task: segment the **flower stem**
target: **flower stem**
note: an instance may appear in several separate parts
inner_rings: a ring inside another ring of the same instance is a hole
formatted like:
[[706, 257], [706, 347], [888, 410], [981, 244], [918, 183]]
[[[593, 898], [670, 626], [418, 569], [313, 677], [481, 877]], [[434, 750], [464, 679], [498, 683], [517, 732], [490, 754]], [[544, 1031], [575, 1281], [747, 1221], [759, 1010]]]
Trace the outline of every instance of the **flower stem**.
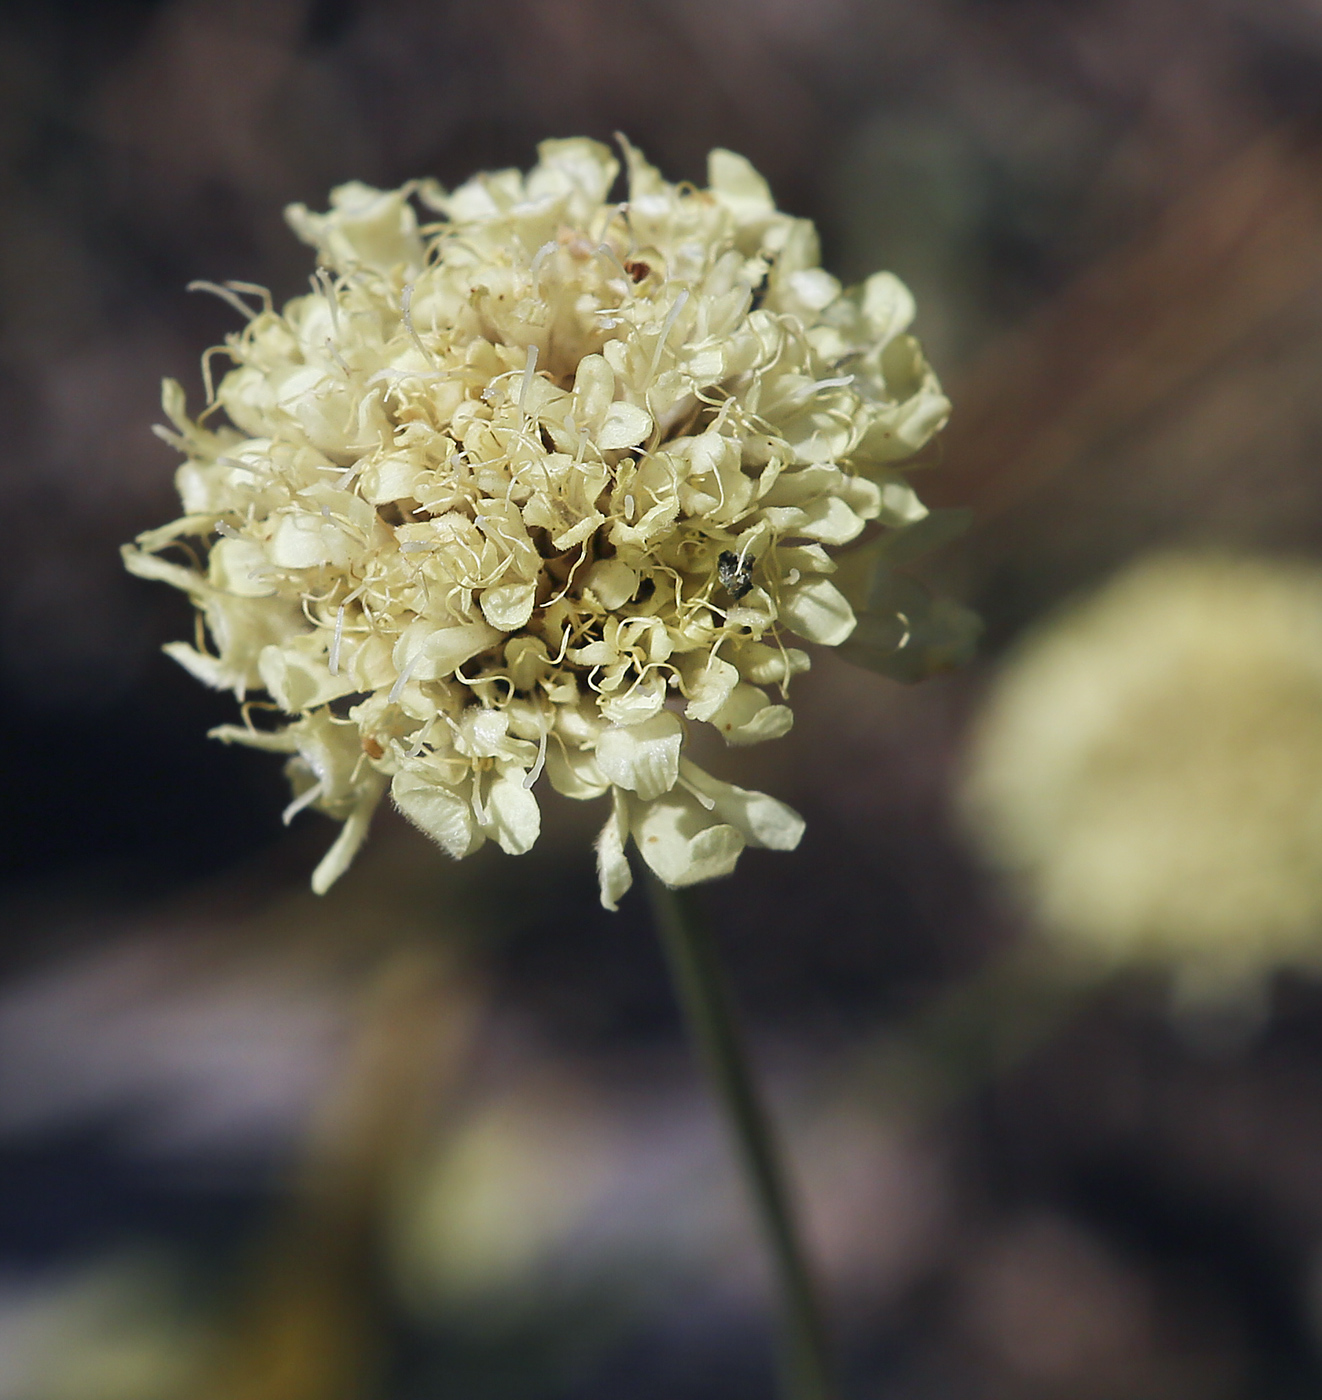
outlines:
[[787, 1400], [833, 1400], [836, 1391], [830, 1380], [823, 1317], [796, 1223], [770, 1120], [755, 1087], [729, 987], [720, 964], [711, 933], [691, 890], [671, 890], [649, 874], [648, 885], [653, 914], [691, 1040], [726, 1116], [758, 1219], [778, 1275], [785, 1323], [782, 1346], [783, 1393]]

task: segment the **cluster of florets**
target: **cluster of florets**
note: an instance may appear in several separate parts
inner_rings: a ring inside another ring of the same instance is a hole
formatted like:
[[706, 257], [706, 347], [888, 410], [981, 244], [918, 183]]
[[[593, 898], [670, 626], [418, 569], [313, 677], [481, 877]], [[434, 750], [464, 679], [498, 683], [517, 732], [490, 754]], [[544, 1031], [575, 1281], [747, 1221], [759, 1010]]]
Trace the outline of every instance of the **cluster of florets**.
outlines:
[[1217, 998], [1285, 964], [1322, 969], [1322, 573], [1312, 564], [1200, 554], [1163, 554], [1141, 561], [1026, 640], [1003, 671], [975, 731], [964, 801], [980, 846], [1019, 883], [1042, 929], [1068, 951], [1111, 964], [1148, 964], [1172, 968], [1185, 999]]
[[[629, 837], [661, 880], [680, 886], [729, 872], [746, 844], [787, 850], [799, 842], [802, 820], [779, 801], [717, 781], [684, 756], [687, 723], [711, 723], [729, 744], [754, 744], [790, 729], [785, 687], [810, 662], [789, 638], [839, 645], [856, 626], [825, 547], [853, 542], [871, 520], [897, 529], [927, 514], [897, 469], [941, 427], [949, 406], [906, 327], [914, 310], [906, 289], [884, 272], [850, 293], [821, 268], [813, 225], [777, 212], [763, 179], [738, 155], [712, 152], [709, 190], [670, 184], [627, 145], [628, 198], [607, 203], [619, 167], [608, 149], [586, 139], [544, 142], [535, 169], [480, 175], [451, 194], [426, 181], [385, 193], [356, 183], [335, 189], [328, 214], [291, 207], [289, 223], [320, 256], [311, 294], [254, 311], [240, 283], [224, 289], [251, 319], [223, 348], [234, 362], [196, 423], [172, 381], [163, 402], [186, 460], [176, 478], [186, 514], [125, 552], [131, 571], [184, 588], [204, 617], [211, 647], [172, 644], [170, 653], [204, 682], [242, 695], [263, 690], [290, 719], [283, 727], [224, 726], [218, 738], [291, 754], [292, 812], [310, 805], [345, 822], [312, 882], [324, 891], [348, 865], [386, 788], [402, 811], [457, 858], [493, 839], [507, 852], [525, 852], [539, 836], [538, 779], [573, 799], [610, 795], [613, 809], [597, 846], [603, 903], [611, 908], [630, 883]], [[185, 539], [202, 543], [200, 570], [161, 555]], [[440, 217], [420, 227], [418, 206]]]

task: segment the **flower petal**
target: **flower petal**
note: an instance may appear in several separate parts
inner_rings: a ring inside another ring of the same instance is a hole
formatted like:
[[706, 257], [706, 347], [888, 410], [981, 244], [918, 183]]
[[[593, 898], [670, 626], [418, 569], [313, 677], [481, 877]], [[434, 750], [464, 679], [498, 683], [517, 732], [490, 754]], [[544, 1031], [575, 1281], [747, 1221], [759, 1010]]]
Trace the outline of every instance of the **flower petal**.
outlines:
[[603, 775], [592, 752], [566, 745], [554, 736], [549, 740], [546, 752], [545, 772], [553, 788], [564, 796], [579, 800], [588, 800], [602, 795], [611, 785]]
[[616, 786], [634, 792], [645, 802], [672, 789], [678, 777], [680, 756], [684, 733], [682, 721], [670, 711], [664, 711], [641, 723], [629, 726], [616, 725], [602, 732], [596, 743], [597, 763], [604, 775]]
[[404, 771], [395, 775], [391, 784], [391, 795], [400, 811], [411, 821], [456, 859], [461, 859], [477, 850], [486, 839], [478, 827], [470, 803], [464, 798], [437, 783], [429, 782], [412, 772]]
[[339, 835], [313, 872], [310, 885], [315, 893], [324, 895], [348, 868], [365, 839], [373, 814], [385, 791], [385, 779], [379, 775], [373, 774], [358, 801], [345, 820]]
[[664, 883], [672, 887], [681, 887], [724, 876], [733, 870], [746, 843], [742, 834], [733, 826], [714, 819], [691, 794], [678, 790], [649, 803], [635, 801], [630, 804], [632, 833], [640, 853], [647, 864]]
[[502, 634], [485, 622], [473, 622], [437, 628], [420, 618], [402, 634], [394, 649], [393, 659], [399, 673], [408, 673], [412, 679], [422, 681], [440, 679], [452, 674], [456, 668], [500, 640]]
[[805, 829], [804, 820], [787, 805], [763, 793], [738, 787], [718, 780], [688, 761], [682, 761], [682, 777], [712, 804], [713, 817], [737, 827], [751, 846], [779, 850], [794, 850], [798, 845]]
[[617, 790], [612, 792], [612, 812], [598, 836], [596, 844], [597, 864], [601, 903], [607, 910], [617, 911], [618, 901], [633, 883], [632, 872], [624, 850], [628, 834], [628, 815], [625, 797]]
[[536, 583], [519, 583], [494, 586], [483, 590], [480, 599], [483, 614], [489, 624], [503, 632], [512, 632], [526, 625], [531, 615], [535, 601]]
[[752, 685], [741, 683], [733, 691], [724, 705], [711, 716], [711, 722], [719, 731], [728, 744], [740, 746], [753, 744], [780, 737], [789, 732], [793, 723], [793, 713], [787, 705], [773, 705], [763, 691]]
[[523, 854], [534, 845], [540, 833], [540, 809], [534, 794], [523, 785], [527, 774], [521, 769], [513, 768], [492, 782], [487, 802], [487, 820], [484, 826], [488, 835], [494, 837], [505, 852], [511, 854]]
[[809, 640], [824, 645], [840, 645], [854, 629], [856, 622], [854, 612], [845, 598], [827, 579], [811, 578], [785, 591], [780, 602], [780, 616], [795, 632]]
[[635, 446], [643, 442], [652, 430], [653, 422], [651, 414], [644, 408], [625, 402], [614, 402], [607, 410], [596, 436], [597, 446], [604, 451], [624, 449]]

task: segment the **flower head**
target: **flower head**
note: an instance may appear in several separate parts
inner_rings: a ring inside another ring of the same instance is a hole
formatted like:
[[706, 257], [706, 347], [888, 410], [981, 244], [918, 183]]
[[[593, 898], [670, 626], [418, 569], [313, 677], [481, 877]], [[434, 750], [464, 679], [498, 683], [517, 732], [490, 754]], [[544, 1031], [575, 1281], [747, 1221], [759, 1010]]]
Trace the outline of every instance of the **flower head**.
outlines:
[[993, 689], [975, 737], [965, 797], [976, 837], [994, 862], [1016, 876], [1043, 930], [1063, 947], [1111, 963], [1145, 963], [1173, 968], [1181, 996], [1196, 1001], [1248, 988], [1275, 965], [1322, 965], [1322, 571], [1306, 564], [1168, 553], [1142, 561], [1024, 643]]
[[[319, 253], [312, 291], [275, 310], [268, 301], [224, 347], [233, 363], [198, 422], [187, 417], [180, 387], [167, 381], [163, 403], [186, 461], [177, 474], [185, 515], [125, 551], [129, 569], [187, 590], [204, 617], [211, 649], [174, 643], [170, 654], [210, 686], [266, 693], [289, 718], [281, 729], [223, 726], [218, 738], [289, 753], [296, 809], [311, 805], [345, 822], [313, 882], [322, 891], [346, 868], [383, 793], [456, 858], [493, 839], [509, 852], [525, 852], [539, 836], [538, 780], [575, 799], [610, 795], [613, 810], [597, 846], [603, 902], [610, 908], [629, 885], [628, 839], [662, 880], [678, 886], [729, 872], [745, 845], [794, 848], [803, 822], [775, 799], [717, 781], [684, 756], [688, 724], [712, 724], [729, 744], [753, 744], [789, 730], [788, 682], [810, 664], [797, 639], [837, 646], [856, 626], [826, 548], [854, 541], [872, 520], [897, 530], [927, 515], [899, 469], [942, 425], [949, 407], [907, 328], [914, 307], [904, 286], [884, 272], [849, 293], [821, 267], [813, 225], [778, 212], [762, 179], [743, 158], [713, 151], [707, 190], [668, 183], [627, 144], [628, 197], [610, 202], [618, 162], [589, 140], [546, 141], [534, 170], [480, 175], [451, 194], [426, 181], [385, 192], [352, 183], [334, 190], [329, 213], [289, 208], [291, 227]], [[185, 537], [207, 549], [200, 569], [161, 556]], [[438, 216], [420, 227], [417, 206]]]

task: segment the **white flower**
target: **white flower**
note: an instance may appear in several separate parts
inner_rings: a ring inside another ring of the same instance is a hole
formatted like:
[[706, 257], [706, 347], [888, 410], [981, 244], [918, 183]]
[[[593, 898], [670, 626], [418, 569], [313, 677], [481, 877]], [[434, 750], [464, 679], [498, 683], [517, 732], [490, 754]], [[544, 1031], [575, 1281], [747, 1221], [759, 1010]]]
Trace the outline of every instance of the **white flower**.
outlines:
[[1109, 963], [1137, 962], [1173, 967], [1186, 1000], [1220, 996], [1280, 965], [1322, 966], [1322, 570], [1302, 564], [1177, 554], [1144, 560], [1025, 642], [998, 679], [976, 731], [965, 796], [975, 835], [994, 862], [1015, 875], [1042, 927], [1063, 946]]
[[[289, 223], [320, 255], [313, 291], [277, 311], [268, 304], [224, 347], [234, 363], [198, 422], [187, 417], [180, 387], [167, 382], [163, 404], [186, 460], [177, 477], [185, 515], [125, 551], [130, 570], [186, 589], [202, 613], [212, 650], [174, 643], [170, 653], [203, 681], [238, 695], [264, 689], [291, 720], [282, 730], [225, 727], [221, 738], [290, 752], [299, 799], [347, 822], [313, 882], [324, 890], [348, 863], [386, 786], [402, 811], [457, 858], [494, 839], [508, 852], [526, 851], [538, 837], [537, 779], [576, 799], [611, 794], [612, 814], [598, 843], [603, 901], [611, 908], [630, 883], [627, 840], [664, 881], [679, 886], [729, 872], [745, 845], [793, 848], [803, 825], [782, 803], [717, 782], [683, 756], [688, 723], [711, 723], [732, 745], [759, 742], [789, 730], [788, 681], [810, 663], [791, 638], [838, 646], [856, 627], [826, 547], [850, 543], [873, 521], [899, 532], [926, 516], [900, 468], [943, 425], [949, 406], [907, 329], [913, 302], [896, 278], [881, 272], [850, 293], [820, 268], [813, 226], [776, 211], [763, 179], [738, 155], [712, 152], [708, 190], [669, 184], [627, 145], [628, 198], [609, 202], [618, 164], [604, 146], [571, 139], [543, 143], [535, 169], [481, 175], [450, 195], [428, 181], [384, 193], [356, 183], [334, 190], [329, 213], [290, 208]], [[210, 546], [201, 570], [161, 557], [184, 538]], [[437, 216], [420, 227], [416, 205]]]

